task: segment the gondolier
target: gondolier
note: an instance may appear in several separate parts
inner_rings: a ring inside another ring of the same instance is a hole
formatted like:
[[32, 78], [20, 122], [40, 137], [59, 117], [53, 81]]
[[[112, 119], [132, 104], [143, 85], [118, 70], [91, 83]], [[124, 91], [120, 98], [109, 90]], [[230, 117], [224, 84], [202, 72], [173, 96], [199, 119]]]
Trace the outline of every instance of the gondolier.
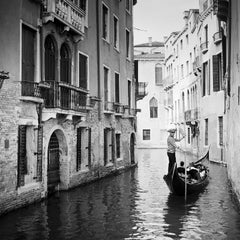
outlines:
[[176, 128], [171, 128], [167, 130], [170, 133], [167, 139], [167, 154], [169, 159], [168, 172], [169, 173], [171, 173], [173, 168], [176, 161], [176, 157], [175, 155], [176, 149], [180, 149], [180, 147], [176, 145], [176, 142], [180, 142], [185, 136], [184, 134], [181, 139], [174, 138], [174, 135], [176, 131]]

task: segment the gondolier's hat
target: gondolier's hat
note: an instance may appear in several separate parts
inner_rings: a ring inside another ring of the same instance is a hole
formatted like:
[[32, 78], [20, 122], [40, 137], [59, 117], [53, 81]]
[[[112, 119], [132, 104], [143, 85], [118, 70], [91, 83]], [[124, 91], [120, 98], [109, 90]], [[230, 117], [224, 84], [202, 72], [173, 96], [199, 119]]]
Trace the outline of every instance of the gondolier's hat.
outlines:
[[176, 128], [171, 128], [167, 130], [169, 131], [167, 132], [174, 133], [176, 132]]

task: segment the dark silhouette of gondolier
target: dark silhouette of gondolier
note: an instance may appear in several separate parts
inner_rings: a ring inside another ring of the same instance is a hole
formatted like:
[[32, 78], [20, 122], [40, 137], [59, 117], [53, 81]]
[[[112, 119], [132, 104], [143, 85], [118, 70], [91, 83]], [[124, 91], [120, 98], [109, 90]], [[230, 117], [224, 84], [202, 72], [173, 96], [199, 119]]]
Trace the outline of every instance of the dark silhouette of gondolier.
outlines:
[[176, 142], [180, 142], [185, 136], [183, 135], [181, 139], [174, 138], [174, 133], [175, 135], [176, 130], [175, 128], [171, 128], [167, 131], [170, 133], [167, 139], [167, 153], [169, 160], [168, 170], [168, 174], [171, 173], [175, 163], [176, 163], [176, 157], [175, 155], [176, 149], [180, 149], [180, 147], [176, 145]]

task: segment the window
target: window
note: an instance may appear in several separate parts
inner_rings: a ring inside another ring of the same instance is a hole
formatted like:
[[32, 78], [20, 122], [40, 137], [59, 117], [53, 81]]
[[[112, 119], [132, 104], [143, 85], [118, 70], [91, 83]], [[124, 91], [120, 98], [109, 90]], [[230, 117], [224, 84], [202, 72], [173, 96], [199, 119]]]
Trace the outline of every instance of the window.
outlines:
[[143, 129], [143, 140], [150, 140], [150, 129]]
[[[82, 169], [83, 167], [87, 167], [90, 168], [91, 166], [91, 128], [82, 127], [78, 127], [80, 128], [77, 128], [77, 144], [76, 148], [77, 152], [76, 163], [76, 171], [78, 171]], [[87, 162], [85, 161], [83, 160], [87, 160]], [[87, 152], [86, 150], [87, 148]]]
[[130, 56], [130, 34], [129, 30], [126, 29], [126, 56], [129, 60]]
[[67, 45], [68, 44], [64, 44], [66, 43], [62, 44], [60, 51], [60, 81], [62, 82], [69, 83], [70, 85], [71, 81], [71, 58], [69, 49]]
[[158, 116], [158, 104], [157, 99], [153, 97], [150, 101], [149, 106], [150, 104], [150, 118], [157, 118]]
[[25, 177], [24, 177], [27, 173], [28, 169], [27, 168], [27, 142], [26, 144], [27, 138], [26, 139], [27, 131], [27, 126], [23, 125], [20, 125], [18, 128], [18, 173], [18, 179], [17, 183], [18, 187], [22, 186], [26, 183], [24, 181]]
[[56, 48], [53, 39], [53, 37], [49, 35], [49, 36], [46, 37], [45, 44], [45, 80], [48, 81], [53, 81], [55, 80], [56, 64]]
[[189, 73], [189, 61], [186, 61], [186, 66], [187, 76]]
[[205, 119], [205, 145], [208, 145], [208, 119]]
[[109, 98], [110, 98], [109, 94], [110, 94], [109, 77], [109, 69], [106, 67], [104, 67], [104, 100], [105, 102], [109, 102]]
[[88, 57], [80, 53], [79, 54], [79, 87], [86, 89], [87, 89], [88, 77]]
[[119, 22], [118, 18], [114, 16], [114, 48], [119, 49]]
[[121, 135], [122, 134], [118, 133], [116, 135], [116, 158], [120, 158], [121, 156]]
[[109, 39], [109, 10], [107, 6], [103, 4], [102, 7], [102, 38], [106, 40], [107, 42]]
[[223, 117], [221, 116], [219, 117], [218, 118], [219, 132], [219, 146], [223, 146]]
[[186, 36], [186, 43], [188, 46], [189, 42], [189, 38], [187, 34]]
[[[35, 66], [34, 68], [35, 62], [35, 53], [34, 55], [35, 49], [35, 40], [36, 32], [30, 28], [24, 25], [22, 25], [22, 81], [28, 82], [29, 83], [34, 82], [34, 76]], [[29, 85], [28, 83], [29, 86], [33, 87], [33, 84]]]
[[128, 105], [130, 109], [131, 107], [132, 93], [132, 91], [131, 82], [132, 81], [128, 80]]
[[162, 79], [162, 69], [161, 64], [156, 64], [155, 67], [155, 84], [158, 85], [162, 85], [163, 84]]
[[119, 74], [117, 73], [115, 73], [115, 102], [118, 103], [120, 102], [120, 94], [119, 79]]
[[213, 68], [213, 90], [214, 92], [219, 91], [221, 90], [222, 86], [222, 69], [221, 58], [221, 54], [217, 54], [219, 55], [213, 55], [212, 62], [213, 66], [212, 70]]
[[188, 126], [187, 130], [188, 136], [188, 144], [192, 143], [191, 142], [191, 130]]
[[207, 84], [209, 80], [208, 81], [209, 77], [208, 62], [204, 62], [206, 63], [203, 63], [203, 70], [202, 85], [202, 96], [205, 96], [206, 94], [207, 88]]
[[181, 66], [181, 77], [183, 78], [184, 77], [184, 73], [183, 64]]
[[111, 144], [112, 146], [111, 141], [111, 129], [109, 128], [105, 128], [104, 131], [104, 165], [106, 165], [110, 162], [111, 158]]
[[129, 13], [130, 11], [130, 1], [132, 0], [126, 0], [126, 9]]
[[180, 48], [182, 51], [183, 47], [183, 40], [180, 40]]

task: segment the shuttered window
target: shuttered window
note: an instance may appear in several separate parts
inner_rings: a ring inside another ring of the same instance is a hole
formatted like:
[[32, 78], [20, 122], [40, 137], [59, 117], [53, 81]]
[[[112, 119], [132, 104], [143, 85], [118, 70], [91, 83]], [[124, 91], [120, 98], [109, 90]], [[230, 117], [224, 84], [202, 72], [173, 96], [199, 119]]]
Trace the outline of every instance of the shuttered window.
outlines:
[[129, 30], [126, 30], [126, 57], [129, 58], [130, 58], [130, 34]]
[[219, 145], [222, 146], [223, 146], [223, 118], [221, 115], [219, 118], [218, 116], [219, 128]]
[[119, 158], [121, 157], [121, 134], [117, 133], [116, 136], [116, 157]]
[[76, 171], [79, 171], [81, 169], [82, 157], [82, 134], [83, 128], [77, 128], [77, 151], [76, 166]]
[[206, 94], [206, 90], [208, 82], [209, 75], [208, 70], [208, 62], [204, 62], [206, 63], [203, 63], [203, 69], [202, 84], [202, 96], [205, 96]]
[[111, 142], [111, 153], [112, 157], [111, 161], [114, 162], [115, 162], [116, 157], [115, 153], [116, 155], [115, 150], [115, 143], [116, 145], [115, 140], [115, 130], [113, 127], [111, 130], [111, 139], [112, 137]]
[[109, 69], [105, 67], [104, 68], [104, 100], [105, 102], [109, 101]]
[[150, 107], [150, 118], [157, 118], [158, 116], [158, 104], [157, 99], [153, 97], [150, 101], [149, 105]]
[[23, 186], [24, 184], [24, 175], [27, 174], [27, 157], [26, 144], [26, 140], [27, 126], [23, 125], [20, 125], [18, 128], [18, 173], [17, 175], [18, 179], [17, 183], [18, 187]]
[[108, 162], [108, 134], [109, 130], [110, 129], [106, 128], [104, 130], [104, 164], [105, 166]]
[[131, 81], [128, 80], [128, 104], [129, 108], [131, 108], [131, 104], [132, 98], [131, 100], [132, 96], [132, 92]]
[[60, 76], [61, 82], [70, 83], [71, 83], [71, 61], [70, 52], [66, 44], [64, 44], [61, 46], [60, 55], [61, 59], [60, 60]]
[[56, 59], [56, 51], [55, 46], [53, 40], [51, 36], [47, 36], [47, 37], [45, 41], [45, 80], [55, 80], [55, 73], [56, 69], [55, 65]]
[[160, 64], [156, 64], [155, 69], [155, 84], [158, 85], [162, 85], [163, 84], [162, 79], [162, 68]]
[[37, 179], [38, 181], [42, 181], [42, 156], [43, 140], [43, 126], [40, 125], [38, 128], [38, 132], [37, 149]]
[[212, 62], [213, 60], [213, 91], [219, 91], [221, 90], [222, 74], [221, 54], [217, 54], [219, 55], [213, 55]]
[[205, 119], [205, 145], [208, 145], [208, 119]]
[[90, 168], [92, 163], [91, 160], [91, 128], [88, 128], [88, 148], [87, 146], [88, 150], [88, 167]]
[[103, 39], [108, 40], [109, 38], [109, 11], [107, 7], [103, 4], [102, 7], [102, 35]]
[[115, 73], [115, 102], [118, 103], [120, 102], [120, 95], [119, 80], [119, 74], [117, 73]]
[[86, 89], [87, 89], [88, 75], [88, 57], [80, 53], [79, 54], [79, 87]]
[[24, 25], [22, 25], [22, 79], [23, 81], [27, 81], [34, 82], [34, 58], [34, 50], [35, 36], [36, 32], [30, 28]]

